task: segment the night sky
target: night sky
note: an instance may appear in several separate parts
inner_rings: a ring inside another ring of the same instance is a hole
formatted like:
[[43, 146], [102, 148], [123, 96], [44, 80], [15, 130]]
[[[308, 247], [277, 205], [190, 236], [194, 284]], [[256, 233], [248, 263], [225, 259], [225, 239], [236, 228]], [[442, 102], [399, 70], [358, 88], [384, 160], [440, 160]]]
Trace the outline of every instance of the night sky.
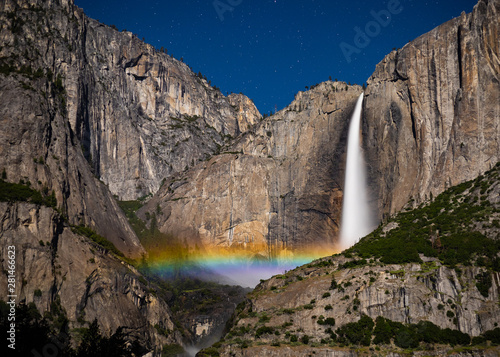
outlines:
[[[159, 49], [163, 47], [177, 59], [183, 59], [195, 72], [199, 71], [224, 93], [241, 92], [253, 99], [262, 114], [281, 109], [290, 103], [297, 92], [315, 84], [331, 78], [362, 85], [375, 69], [375, 65], [394, 48], [398, 48], [442, 23], [460, 15], [462, 11], [470, 13], [477, 1], [469, 0], [447, 0], [433, 1], [411, 0], [362, 1], [302, 0], [149, 0], [136, 1], [128, 0], [74, 0], [87, 15], [108, 25], [114, 24], [120, 30], [127, 29]], [[370, 35], [355, 42], [356, 28]], [[373, 13], [379, 13], [379, 24], [375, 26]]]

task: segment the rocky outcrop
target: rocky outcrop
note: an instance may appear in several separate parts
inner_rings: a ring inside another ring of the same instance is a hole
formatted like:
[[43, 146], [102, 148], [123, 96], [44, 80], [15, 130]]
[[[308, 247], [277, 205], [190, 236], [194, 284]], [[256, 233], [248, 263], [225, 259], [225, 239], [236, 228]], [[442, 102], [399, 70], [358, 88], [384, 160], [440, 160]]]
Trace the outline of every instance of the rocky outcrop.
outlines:
[[90, 19], [82, 17], [85, 37], [76, 44], [81, 47], [82, 54], [68, 72], [69, 110], [69, 119], [77, 135], [82, 141], [88, 152], [88, 157], [97, 175], [108, 185], [111, 192], [123, 200], [131, 200], [158, 191], [162, 181], [175, 173], [181, 172], [212, 155], [231, 138], [247, 130], [260, 116], [254, 104], [242, 94], [227, 98], [217, 89], [210, 86], [205, 79], [195, 75], [187, 65], [142, 42], [130, 32], [121, 33]]
[[[498, 304], [499, 290], [498, 282], [500, 275], [495, 272], [493, 279], [496, 283], [490, 288], [488, 297], [482, 296], [473, 282], [482, 269], [477, 267], [464, 268], [460, 277], [453, 269], [446, 268], [436, 261], [431, 260], [427, 263], [419, 264], [374, 266], [352, 269], [336, 269], [342, 262], [336, 260], [331, 269], [304, 267], [289, 275], [279, 276], [270, 280], [254, 293], [259, 298], [251, 299], [252, 311], [274, 315], [280, 309], [296, 309], [291, 315], [283, 314], [271, 319], [269, 326], [279, 326], [293, 318], [293, 328], [317, 339], [328, 338], [324, 328], [311, 316], [335, 317], [335, 326], [341, 326], [358, 320], [362, 313], [375, 319], [378, 315], [402, 323], [417, 323], [421, 321], [429, 321], [443, 328], [457, 329], [473, 336], [477, 336], [484, 332], [495, 328], [496, 318], [500, 312]], [[246, 318], [239, 321], [238, 325], [255, 324], [259, 318]], [[343, 288], [336, 290], [329, 289], [333, 278]], [[297, 309], [308, 304], [312, 300], [316, 301], [310, 309]], [[326, 293], [331, 293], [327, 298], [322, 296]], [[328, 304], [332, 309], [324, 309]]]
[[[89, 18], [71, 2], [7, 0], [1, 3], [3, 22], [9, 25], [2, 28], [0, 48], [2, 63], [18, 70], [23, 66], [41, 70], [44, 77], [49, 71], [58, 82], [59, 96], [65, 101], [59, 106], [71, 131], [79, 141], [78, 148], [82, 150], [95, 175], [106, 184], [112, 193], [125, 201], [156, 192], [165, 178], [176, 172], [180, 172], [211, 155], [229, 139], [248, 129], [261, 116], [252, 102], [242, 94], [227, 98], [200, 76], [196, 76], [187, 65], [144, 43], [128, 31], [120, 32]], [[43, 91], [51, 98], [51, 93], [41, 86], [30, 83], [35, 96]], [[19, 108], [11, 106], [12, 111], [19, 112]], [[27, 114], [37, 113], [32, 107]]]
[[[250, 357], [254, 356], [271, 357], [308, 357], [312, 355], [319, 357], [352, 357], [365, 356], [367, 352], [362, 349], [353, 351], [346, 348], [313, 348], [305, 346], [295, 347], [285, 347], [259, 346], [243, 349], [238, 347], [230, 346], [220, 353], [220, 357]], [[451, 352], [446, 349], [435, 351], [427, 351], [419, 353], [413, 353], [412, 356], [419, 357], [429, 356], [440, 357], [496, 357], [500, 351], [497, 347], [489, 350], [473, 350], [465, 352]], [[392, 357], [398, 357], [409, 356], [405, 353], [390, 352], [385, 355]], [[369, 352], [373, 354], [374, 350]], [[381, 355], [379, 352], [375, 355]]]
[[[0, 167], [5, 173], [6, 180], [12, 182], [26, 181], [39, 191], [54, 192], [61, 211], [73, 225], [88, 225], [114, 243], [116, 247], [129, 257], [139, 257], [145, 252], [107, 188], [96, 178], [82, 152], [83, 145], [76, 135], [68, 120], [72, 109], [67, 100], [71, 95], [71, 90], [65, 86], [65, 80], [71, 76], [66, 71], [75, 59], [75, 54], [67, 48], [75, 45], [67, 41], [76, 31], [76, 25], [80, 20], [70, 12], [67, 4], [59, 8], [50, 2], [20, 2], [2, 1], [0, 16], [4, 25], [0, 31], [0, 53], [2, 70], [0, 76], [0, 91], [2, 99], [0, 110]], [[59, 24], [72, 29], [73, 33], [56, 31], [51, 24]]]
[[227, 322], [230, 318], [236, 306], [243, 301], [251, 289], [246, 289], [236, 286], [220, 285], [209, 288], [193, 290], [184, 292], [177, 300], [176, 316], [186, 329], [192, 333], [192, 342], [198, 349], [208, 347], [219, 340], [222, 336]]
[[[329, 345], [329, 326], [333, 330], [350, 322], [356, 322], [364, 314], [374, 319], [379, 316], [403, 323], [417, 323], [421, 321], [430, 321], [443, 328], [457, 329], [474, 336], [495, 328], [500, 310], [498, 304], [500, 275], [496, 272], [487, 298], [482, 296], [472, 282], [481, 269], [477, 267], [465, 267], [459, 277], [454, 269], [446, 268], [434, 259], [428, 259], [422, 264], [390, 265], [369, 264], [360, 268], [345, 269], [340, 266], [350, 260], [341, 256], [323, 259], [271, 279], [261, 284], [251, 293], [245, 307], [236, 315], [231, 330], [217, 347], [222, 355], [250, 356], [258, 351], [258, 356], [306, 356], [311, 354], [322, 356], [355, 356], [362, 355], [363, 348], [345, 348], [334, 343]], [[449, 348], [428, 346], [425, 355], [439, 356], [454, 355]], [[487, 351], [472, 348], [469, 352], [474, 356], [493, 356], [499, 353], [498, 349]], [[309, 336], [308, 344], [292, 344], [287, 340], [291, 334], [300, 338], [305, 335]], [[335, 318], [335, 327], [319, 323], [319, 319]], [[257, 331], [262, 326], [270, 327], [272, 331], [257, 336]], [[339, 286], [331, 289], [332, 278]], [[390, 355], [382, 346], [382, 355]], [[246, 347], [241, 348], [242, 341], [246, 341]], [[413, 356], [419, 356], [419, 352], [414, 352]], [[392, 347], [391, 352], [399, 355]]]
[[442, 25], [393, 52], [377, 65], [375, 72], [368, 80], [364, 110], [363, 138], [370, 170], [371, 183], [381, 216], [398, 212], [412, 197], [417, 204], [451, 186], [473, 178], [491, 168], [500, 158], [500, 22], [500, 2], [496, 0], [480, 0], [471, 14], [464, 14]]
[[[70, 329], [86, 326], [96, 318], [104, 334], [109, 335], [115, 332], [118, 327], [123, 327], [128, 340], [137, 342], [147, 350], [159, 352], [164, 344], [173, 343], [182, 343], [180, 332], [173, 332], [175, 328], [170, 310], [166, 303], [156, 295], [157, 286], [148, 283], [136, 269], [113, 256], [105, 250], [85, 237], [73, 233], [57, 212], [50, 208], [26, 203], [8, 203], [0, 202], [0, 222], [2, 230], [0, 237], [1, 256], [7, 257], [7, 246], [14, 246], [16, 250], [16, 287], [17, 301], [34, 302], [40, 312], [50, 311], [54, 314], [54, 304], [61, 306], [70, 322]], [[0, 283], [7, 287], [7, 274], [0, 274]], [[2, 259], [2, 270], [8, 271], [7, 259]], [[7, 301], [5, 288], [0, 297], [3, 301]], [[158, 331], [171, 331], [168, 337]]]
[[237, 116], [237, 121], [240, 132], [245, 132], [253, 128], [251, 127], [256, 124], [261, 117], [261, 116], [254, 104], [249, 98], [242, 94], [237, 94], [231, 93], [227, 98], [231, 106], [236, 110]]
[[264, 120], [236, 139], [234, 144], [221, 150], [219, 154], [166, 182], [157, 195], [151, 199], [141, 212], [144, 219], [146, 211], [155, 212], [159, 208], [162, 214], [156, 216], [160, 230], [190, 240], [205, 247], [208, 251], [242, 253], [252, 257], [255, 253], [267, 257], [287, 257], [292, 250], [297, 248], [321, 251], [331, 251], [337, 237], [342, 200], [343, 164], [348, 121], [361, 90], [359, 86], [349, 87], [343, 82], [326, 82], [307, 92], [300, 92], [287, 108]]

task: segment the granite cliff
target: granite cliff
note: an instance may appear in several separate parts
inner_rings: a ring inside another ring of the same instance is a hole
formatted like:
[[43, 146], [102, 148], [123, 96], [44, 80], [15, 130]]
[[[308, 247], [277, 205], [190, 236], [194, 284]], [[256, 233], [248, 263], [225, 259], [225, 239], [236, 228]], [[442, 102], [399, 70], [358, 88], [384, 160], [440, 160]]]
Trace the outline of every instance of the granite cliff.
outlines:
[[[219, 250], [241, 250], [250, 256], [257, 254], [267, 257], [287, 257], [294, 251], [319, 251], [332, 250], [337, 242], [341, 211], [347, 126], [355, 101], [362, 89], [357, 86], [348, 86], [341, 82], [325, 82], [306, 92], [300, 92], [288, 107], [256, 124], [252, 129], [236, 138], [233, 143], [218, 155], [167, 181], [165, 185], [142, 211], [142, 217], [160, 207], [162, 212], [158, 218], [160, 229]], [[470, 179], [487, 170], [498, 161], [500, 153], [500, 105], [499, 20], [500, 2], [480, 0], [470, 15], [463, 14], [391, 53], [377, 65], [375, 72], [368, 80], [363, 111], [363, 144], [369, 169], [369, 179], [373, 207], [380, 219], [399, 211], [411, 198], [416, 205], [452, 186]]]
[[[123, 328], [129, 343], [138, 343], [143, 354], [152, 351], [159, 353], [164, 344], [183, 344], [183, 338], [173, 322], [172, 313], [164, 298], [160, 296], [161, 289], [153, 283], [149, 283], [135, 268], [88, 238], [78, 233], [70, 227], [61, 215], [52, 208], [23, 202], [12, 203], [0, 202], [0, 221], [2, 229], [1, 250], [2, 256], [6, 257], [8, 246], [16, 246], [17, 302], [32, 303], [45, 315], [63, 316], [69, 320], [68, 333], [74, 336], [77, 329], [84, 327], [96, 318], [105, 336], [114, 333], [119, 327]], [[7, 274], [0, 274], [0, 283], [7, 287]], [[38, 353], [44, 353], [43, 346], [35, 346]], [[6, 259], [1, 261], [6, 264]]]
[[471, 12], [449, 21], [386, 56], [377, 66], [375, 71], [368, 81], [364, 108], [363, 135], [373, 192], [378, 201], [377, 206], [382, 217], [399, 211], [412, 197], [417, 204], [449, 187], [473, 178], [489, 169], [499, 160], [500, 150], [500, 40], [500, 2], [495, 0], [480, 0]]
[[156, 216], [160, 230], [192, 241], [220, 252], [238, 251], [249, 256], [256, 254], [266, 257], [286, 257], [294, 248], [311, 249], [314, 245], [318, 251], [334, 245], [338, 232], [338, 218], [341, 214], [343, 175], [343, 159], [348, 121], [357, 98], [363, 90], [358, 86], [349, 87], [344, 82], [326, 82], [309, 91], [298, 93], [295, 100], [285, 109], [258, 123], [245, 133], [236, 138], [233, 144], [194, 168], [166, 182], [160, 190], [138, 214], [145, 220], [145, 212], [154, 212], [159, 208], [162, 214]]
[[0, 37], [2, 78], [0, 84], [2, 103], [0, 110], [1, 129], [0, 164], [8, 182], [29, 182], [32, 187], [40, 191], [54, 192], [59, 208], [72, 224], [89, 226], [111, 241], [123, 252], [130, 257], [140, 257], [145, 252], [135, 234], [106, 186], [99, 181], [85, 157], [85, 144], [80, 140], [71, 124], [71, 86], [65, 83], [70, 74], [65, 71], [78, 56], [69, 49], [77, 48], [76, 44], [68, 42], [75, 36], [81, 36], [86, 32], [78, 31], [78, 26], [85, 21], [84, 14], [66, 2], [61, 5], [51, 2], [24, 2], [2, 1], [0, 5], [2, 22]]

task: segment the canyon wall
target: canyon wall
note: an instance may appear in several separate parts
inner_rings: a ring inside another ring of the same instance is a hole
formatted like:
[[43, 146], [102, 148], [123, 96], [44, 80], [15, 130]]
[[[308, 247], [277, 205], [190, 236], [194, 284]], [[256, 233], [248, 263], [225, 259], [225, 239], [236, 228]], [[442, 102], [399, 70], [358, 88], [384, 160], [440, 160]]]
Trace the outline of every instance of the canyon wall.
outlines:
[[253, 128], [237, 138], [230, 147], [190, 170], [167, 181], [162, 188], [140, 212], [140, 216], [146, 221], [145, 211], [160, 212], [156, 217], [160, 230], [182, 237], [200, 245], [229, 253], [236, 250], [244, 254], [287, 258], [293, 249], [313, 250], [317, 253], [329, 252], [335, 244], [338, 233], [342, 202], [343, 168], [348, 121], [361, 90], [360, 86], [347, 86], [344, 82], [326, 82], [307, 92], [300, 92], [288, 107], [257, 124]]
[[491, 168], [500, 160], [500, 2], [495, 0], [480, 0], [470, 15], [465, 13], [425, 34], [388, 55], [378, 64], [374, 73], [368, 80], [364, 110], [363, 138], [371, 180], [371, 185], [381, 216], [398, 212], [411, 198], [417, 204], [438, 194], [446, 188], [471, 179]]

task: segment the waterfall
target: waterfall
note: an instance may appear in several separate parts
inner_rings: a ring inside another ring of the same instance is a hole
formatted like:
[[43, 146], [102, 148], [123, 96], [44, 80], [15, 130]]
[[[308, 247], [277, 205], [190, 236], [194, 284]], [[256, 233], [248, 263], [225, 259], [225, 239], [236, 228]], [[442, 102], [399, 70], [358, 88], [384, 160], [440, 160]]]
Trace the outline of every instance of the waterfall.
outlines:
[[340, 238], [340, 244], [342, 249], [346, 249], [352, 246], [361, 238], [371, 232], [373, 225], [368, 201], [366, 175], [365, 165], [360, 140], [360, 131], [363, 97], [363, 92], [358, 99], [351, 120], [348, 134], [346, 168]]

